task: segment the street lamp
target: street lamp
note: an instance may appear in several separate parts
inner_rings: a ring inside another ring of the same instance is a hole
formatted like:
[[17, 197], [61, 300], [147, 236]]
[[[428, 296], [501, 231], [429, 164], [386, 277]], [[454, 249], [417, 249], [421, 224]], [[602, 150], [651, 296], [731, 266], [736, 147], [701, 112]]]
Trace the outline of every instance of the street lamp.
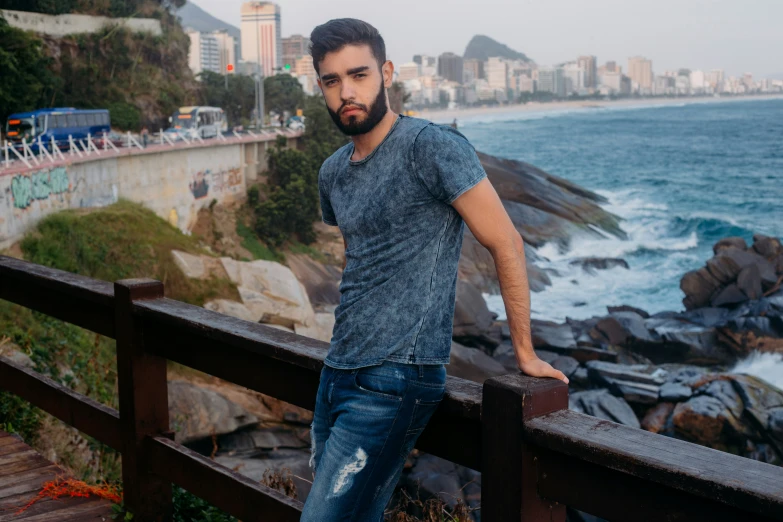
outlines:
[[263, 118], [264, 110], [264, 88], [263, 81], [264, 77], [261, 65], [260, 42], [260, 26], [259, 28], [260, 17], [258, 13], [259, 4], [254, 4], [255, 12], [257, 35], [257, 64], [256, 87], [256, 125], [259, 130], [262, 128], [264, 120]]

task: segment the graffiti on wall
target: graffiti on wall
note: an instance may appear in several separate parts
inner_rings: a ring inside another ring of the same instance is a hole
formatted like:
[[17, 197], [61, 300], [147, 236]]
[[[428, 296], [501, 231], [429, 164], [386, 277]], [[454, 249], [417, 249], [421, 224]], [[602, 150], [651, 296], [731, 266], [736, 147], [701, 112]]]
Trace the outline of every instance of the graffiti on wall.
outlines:
[[230, 169], [219, 171], [213, 171], [209, 169], [197, 172], [193, 177], [193, 181], [189, 185], [190, 190], [196, 200], [206, 197], [209, 193], [210, 187], [219, 192], [242, 186], [242, 176], [240, 167]]
[[46, 200], [52, 195], [56, 195], [65, 193], [69, 191], [70, 184], [67, 172], [65, 167], [59, 167], [46, 171], [41, 171], [28, 175], [20, 175], [13, 178], [11, 184], [11, 190], [14, 206], [19, 209], [25, 209], [29, 207], [34, 200]]

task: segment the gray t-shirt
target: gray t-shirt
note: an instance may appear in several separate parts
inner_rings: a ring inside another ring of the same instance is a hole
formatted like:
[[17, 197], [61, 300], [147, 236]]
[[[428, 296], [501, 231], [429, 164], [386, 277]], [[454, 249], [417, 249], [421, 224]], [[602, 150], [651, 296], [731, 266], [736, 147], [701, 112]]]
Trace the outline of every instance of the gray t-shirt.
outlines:
[[474, 149], [463, 135], [451, 127], [438, 125], [422, 119], [400, 116], [384, 140], [366, 157], [359, 161], [350, 161], [354, 148], [352, 142], [341, 148], [325, 161], [319, 173], [319, 193], [324, 222], [339, 227], [347, 242], [346, 265], [339, 288], [341, 295], [326, 364], [338, 369], [350, 369], [381, 364], [384, 360], [414, 364], [447, 364], [449, 360], [456, 292], [457, 269], [463, 239], [464, 221], [450, 203], [486, 176]]

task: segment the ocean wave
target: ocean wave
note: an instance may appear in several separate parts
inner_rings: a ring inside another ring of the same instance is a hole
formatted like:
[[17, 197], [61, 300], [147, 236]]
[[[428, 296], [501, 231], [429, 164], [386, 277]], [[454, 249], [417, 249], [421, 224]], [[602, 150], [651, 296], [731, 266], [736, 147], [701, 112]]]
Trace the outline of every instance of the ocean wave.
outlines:
[[736, 364], [729, 373], [752, 375], [764, 380], [782, 390], [783, 390], [783, 354], [775, 353], [765, 353], [755, 352]]

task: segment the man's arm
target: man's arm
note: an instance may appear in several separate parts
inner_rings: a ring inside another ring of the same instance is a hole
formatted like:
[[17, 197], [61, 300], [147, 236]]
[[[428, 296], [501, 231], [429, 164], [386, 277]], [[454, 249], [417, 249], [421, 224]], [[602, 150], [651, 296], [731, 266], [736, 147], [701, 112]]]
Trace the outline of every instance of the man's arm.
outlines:
[[477, 240], [490, 251], [494, 260], [518, 366], [527, 375], [538, 377], [553, 377], [568, 383], [567, 377], [561, 372], [537, 357], [533, 348], [530, 327], [530, 298], [523, 239], [514, 226], [494, 188], [486, 177], [451, 203], [460, 214]]

